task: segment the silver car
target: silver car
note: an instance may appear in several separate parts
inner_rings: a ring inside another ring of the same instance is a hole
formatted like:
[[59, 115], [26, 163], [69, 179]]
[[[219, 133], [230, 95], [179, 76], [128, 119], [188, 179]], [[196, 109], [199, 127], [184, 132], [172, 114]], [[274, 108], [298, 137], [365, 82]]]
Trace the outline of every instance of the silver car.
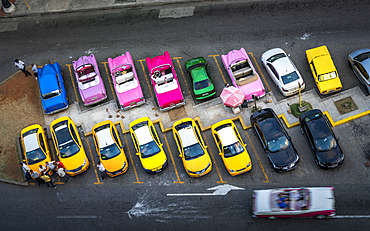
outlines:
[[370, 92], [370, 81], [369, 77], [370, 69], [370, 49], [366, 48], [365, 48], [353, 52], [349, 54], [348, 59], [349, 64], [353, 71], [356, 75], [360, 81], [365, 87], [365, 90], [368, 95]]

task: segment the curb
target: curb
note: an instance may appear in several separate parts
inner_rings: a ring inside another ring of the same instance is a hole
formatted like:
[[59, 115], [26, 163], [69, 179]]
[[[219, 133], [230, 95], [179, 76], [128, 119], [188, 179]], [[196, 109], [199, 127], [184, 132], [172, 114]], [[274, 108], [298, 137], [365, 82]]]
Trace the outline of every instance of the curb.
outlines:
[[14, 181], [15, 180], [10, 180], [2, 178], [0, 178], [0, 182], [5, 183], [16, 185], [21, 186], [27, 186], [28, 188], [29, 184], [24, 182], [25, 183]]

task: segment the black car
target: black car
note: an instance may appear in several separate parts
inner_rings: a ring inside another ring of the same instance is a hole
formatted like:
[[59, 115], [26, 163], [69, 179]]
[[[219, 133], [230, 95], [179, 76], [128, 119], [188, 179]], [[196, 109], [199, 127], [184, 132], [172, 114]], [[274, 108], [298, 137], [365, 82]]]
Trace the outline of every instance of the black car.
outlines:
[[325, 169], [334, 168], [340, 165], [344, 160], [344, 155], [336, 137], [329, 124], [326, 118], [323, 114], [319, 109], [315, 109], [309, 111], [302, 114], [299, 119], [301, 128], [301, 132], [303, 133], [307, 140], [309, 145], [315, 156], [315, 161], [318, 166]]
[[264, 148], [265, 152], [269, 159], [273, 169], [279, 172], [284, 172], [292, 170], [297, 167], [299, 161], [299, 157], [296, 150], [291, 141], [291, 139], [273, 110], [269, 108], [259, 110], [252, 115], [251, 114], [250, 120], [251, 124]]

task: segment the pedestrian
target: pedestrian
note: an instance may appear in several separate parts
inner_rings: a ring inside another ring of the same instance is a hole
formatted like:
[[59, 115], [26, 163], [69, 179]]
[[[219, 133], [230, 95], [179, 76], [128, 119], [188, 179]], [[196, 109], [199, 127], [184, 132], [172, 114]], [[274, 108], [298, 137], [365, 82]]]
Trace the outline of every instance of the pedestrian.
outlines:
[[225, 83], [225, 88], [230, 87], [230, 84], [229, 83]]
[[39, 168], [39, 170], [40, 174], [41, 174], [45, 172], [47, 171], [45, 170], [47, 170], [45, 166], [42, 166], [40, 163]]
[[106, 169], [105, 168], [101, 162], [98, 162], [97, 165], [98, 168], [101, 173], [101, 177], [103, 180], [106, 176]]
[[22, 168], [22, 169], [24, 172], [25, 181], [28, 181], [31, 177], [30, 172], [30, 168], [24, 163], [20, 163], [20, 165]]
[[54, 185], [53, 182], [52, 178], [47, 175], [43, 172], [41, 175], [41, 179], [44, 180], [50, 190], [51, 186], [53, 187], [53, 189], [57, 188], [57, 185]]
[[32, 178], [33, 178], [38, 182], [38, 186], [42, 185], [41, 184], [41, 183], [45, 184], [45, 183], [40, 177], [39, 173], [36, 171], [30, 170], [30, 174]]
[[36, 64], [31, 64], [32, 70], [37, 81], [38, 77], [38, 69]]
[[70, 178], [69, 177], [64, 170], [64, 168], [58, 168], [57, 171], [58, 176], [64, 179], [66, 181], [64, 182], [69, 182]]
[[58, 161], [55, 163], [57, 164], [57, 168], [61, 168], [65, 169], [65, 167], [62, 162]]
[[55, 173], [57, 171], [55, 167], [55, 163], [54, 165], [55, 161], [49, 161], [51, 162], [47, 162], [46, 161], [45, 166], [50, 168], [48, 169]]
[[27, 70], [25, 65], [23, 61], [16, 59], [15, 60], [15, 66], [19, 68], [19, 70], [21, 70], [26, 76], [27, 77], [28, 75], [32, 76], [30, 72]]

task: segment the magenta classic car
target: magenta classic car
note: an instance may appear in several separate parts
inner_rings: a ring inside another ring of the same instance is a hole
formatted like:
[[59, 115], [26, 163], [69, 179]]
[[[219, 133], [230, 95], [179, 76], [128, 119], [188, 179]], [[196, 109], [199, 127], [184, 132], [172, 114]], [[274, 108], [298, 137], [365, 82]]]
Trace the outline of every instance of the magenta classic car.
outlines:
[[222, 59], [224, 66], [228, 73], [231, 79], [234, 86], [242, 90], [245, 96], [245, 100], [249, 101], [253, 100], [253, 95], [258, 98], [262, 98], [265, 94], [265, 90], [262, 82], [258, 74], [252, 64], [244, 48], [239, 49], [241, 50], [234, 50], [230, 51], [227, 55], [222, 55]]
[[113, 81], [114, 88], [119, 102], [119, 107], [122, 109], [129, 109], [136, 106], [139, 106], [145, 103], [144, 97], [134, 65], [132, 58], [128, 50], [126, 53], [113, 59], [108, 57], [108, 62], [111, 76]]
[[95, 104], [107, 98], [107, 96], [102, 79], [101, 78], [97, 63], [95, 57], [92, 53], [90, 56], [84, 56], [80, 57], [77, 61], [73, 61], [73, 66], [77, 83], [81, 98], [85, 106]]
[[164, 55], [160, 55], [153, 58], [147, 57], [146, 60], [148, 67], [149, 73], [153, 87], [155, 92], [158, 105], [161, 111], [165, 111], [177, 107], [179, 107], [185, 104], [185, 102], [173, 65], [172, 60], [170, 56], [168, 51], [164, 51]]

